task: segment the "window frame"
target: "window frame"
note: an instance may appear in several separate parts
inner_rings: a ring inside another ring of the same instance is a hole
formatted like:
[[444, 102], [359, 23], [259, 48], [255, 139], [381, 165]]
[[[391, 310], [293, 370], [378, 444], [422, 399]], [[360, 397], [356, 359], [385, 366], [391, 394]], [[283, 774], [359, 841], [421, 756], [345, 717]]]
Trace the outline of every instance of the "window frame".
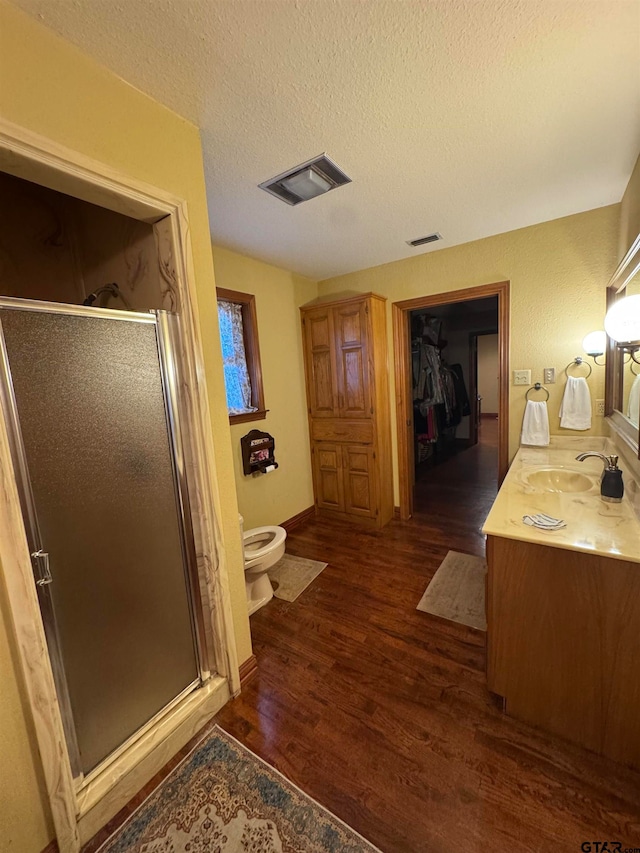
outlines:
[[[233, 415], [228, 415], [231, 425], [265, 419], [268, 411], [265, 406], [259, 343], [256, 305], [255, 296], [247, 293], [216, 287], [216, 301], [227, 301], [241, 306], [245, 352], [252, 396], [252, 405], [256, 407], [256, 411]], [[225, 392], [225, 403], [227, 402]]]

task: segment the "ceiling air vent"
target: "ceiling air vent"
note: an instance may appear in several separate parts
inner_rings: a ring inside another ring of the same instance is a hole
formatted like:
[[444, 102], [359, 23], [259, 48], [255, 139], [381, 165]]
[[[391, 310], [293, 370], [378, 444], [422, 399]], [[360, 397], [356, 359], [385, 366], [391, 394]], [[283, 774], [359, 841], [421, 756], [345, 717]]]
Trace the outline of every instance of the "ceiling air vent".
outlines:
[[441, 233], [436, 232], [423, 237], [408, 241], [406, 241], [409, 246], [415, 247], [422, 246], [442, 239]]
[[325, 153], [260, 184], [260, 188], [293, 206], [327, 192], [352, 181]]

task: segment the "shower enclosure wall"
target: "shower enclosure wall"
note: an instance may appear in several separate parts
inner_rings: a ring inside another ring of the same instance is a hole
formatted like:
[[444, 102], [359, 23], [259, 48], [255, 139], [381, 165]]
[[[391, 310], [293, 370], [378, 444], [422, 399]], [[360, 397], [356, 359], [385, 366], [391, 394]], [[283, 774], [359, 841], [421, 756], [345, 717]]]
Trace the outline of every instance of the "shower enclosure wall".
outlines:
[[0, 340], [2, 403], [10, 435], [35, 576], [74, 775], [87, 775], [165, 708], [207, 678], [206, 641], [196, 615], [201, 612], [190, 510], [184, 475], [178, 423], [174, 356], [166, 331], [172, 315], [148, 315], [0, 298]]
[[[0, 138], [0, 506], [0, 562], [60, 853], [76, 853], [240, 687], [224, 553], [216, 516], [215, 461], [195, 300], [186, 205], [177, 199], [64, 153], [13, 129]], [[100, 294], [91, 307], [81, 305], [96, 290]]]

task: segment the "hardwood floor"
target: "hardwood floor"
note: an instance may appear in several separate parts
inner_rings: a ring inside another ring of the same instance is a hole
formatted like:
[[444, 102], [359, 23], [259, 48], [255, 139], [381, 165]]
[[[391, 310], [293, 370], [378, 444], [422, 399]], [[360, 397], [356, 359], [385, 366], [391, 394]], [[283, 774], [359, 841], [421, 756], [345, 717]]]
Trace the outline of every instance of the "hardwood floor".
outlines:
[[435, 536], [446, 536], [452, 550], [458, 550], [484, 556], [484, 538], [480, 530], [496, 496], [498, 488], [498, 419], [482, 418], [479, 427], [479, 442], [472, 447], [458, 452], [441, 464], [419, 470], [414, 491], [414, 520], [422, 525], [423, 533], [428, 534], [432, 528]]
[[[482, 422], [482, 443], [455, 456], [416, 485], [416, 516], [408, 522], [392, 521], [381, 532], [342, 522], [313, 519], [288, 532], [287, 549], [291, 554], [326, 561], [329, 565], [294, 604], [275, 599], [251, 617], [254, 651], [258, 660], [258, 675], [214, 720], [386, 853], [579, 852], [587, 841], [621, 841], [621, 849], [640, 847], [640, 774], [505, 717], [486, 688], [484, 633], [415, 610], [419, 598], [449, 549], [484, 554], [484, 541], [479, 531], [496, 491], [495, 424]], [[91, 853], [182, 757], [187, 746], [85, 850]]]
[[288, 552], [330, 564], [294, 604], [275, 600], [250, 618], [260, 675], [216, 717], [219, 724], [387, 853], [442, 851], [580, 851], [583, 841], [621, 841], [622, 848], [640, 846], [640, 776], [630, 770], [505, 717], [486, 688], [484, 634], [414, 610], [425, 588], [449, 549], [483, 554], [483, 540], [479, 531], [497, 486], [483, 475], [495, 454], [489, 440], [456, 456], [416, 487], [416, 516], [408, 522], [393, 521], [379, 532], [340, 522], [312, 519], [289, 533]]

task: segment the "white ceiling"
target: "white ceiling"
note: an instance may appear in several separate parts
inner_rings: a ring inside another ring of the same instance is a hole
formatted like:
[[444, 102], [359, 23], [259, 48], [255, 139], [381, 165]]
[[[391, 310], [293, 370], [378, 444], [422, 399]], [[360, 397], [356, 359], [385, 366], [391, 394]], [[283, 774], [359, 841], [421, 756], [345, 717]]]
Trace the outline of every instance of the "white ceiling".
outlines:
[[[638, 0], [12, 0], [16, 4], [140, 89], [201, 126], [213, 242], [319, 279], [438, 249], [619, 201], [640, 148], [640, 6]], [[257, 184], [326, 150], [354, 182], [294, 208], [257, 189]], [[437, 230], [445, 239], [434, 246], [411, 249], [404, 242]]]

